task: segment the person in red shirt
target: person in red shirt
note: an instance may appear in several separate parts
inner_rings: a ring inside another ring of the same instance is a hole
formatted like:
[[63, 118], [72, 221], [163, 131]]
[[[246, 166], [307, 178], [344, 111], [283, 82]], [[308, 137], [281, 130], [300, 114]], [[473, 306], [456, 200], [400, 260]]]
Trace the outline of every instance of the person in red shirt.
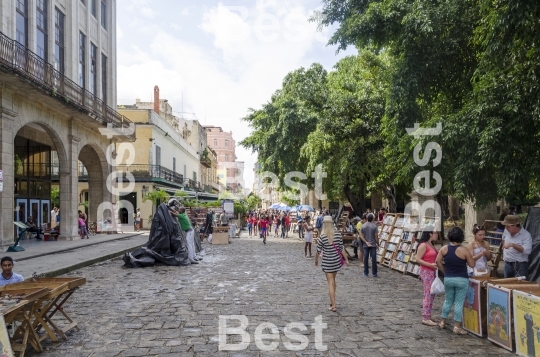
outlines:
[[261, 231], [261, 234], [263, 238], [263, 243], [266, 244], [267, 229], [268, 229], [269, 222], [265, 216], [263, 216], [259, 223]]
[[256, 237], [258, 235], [259, 229], [259, 223], [258, 216], [256, 215], [254, 215], [252, 219], [253, 221], [253, 235]]

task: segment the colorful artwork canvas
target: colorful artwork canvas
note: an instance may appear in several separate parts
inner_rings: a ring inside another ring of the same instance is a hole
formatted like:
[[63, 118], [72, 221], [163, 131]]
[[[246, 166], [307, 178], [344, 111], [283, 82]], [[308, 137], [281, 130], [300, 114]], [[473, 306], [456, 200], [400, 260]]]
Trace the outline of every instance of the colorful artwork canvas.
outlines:
[[0, 317], [0, 357], [13, 357], [13, 351], [12, 351], [8, 333], [4, 319], [4, 318], [1, 314]]
[[516, 346], [516, 353], [521, 356], [532, 357], [536, 357], [540, 355], [540, 297], [515, 290], [513, 292], [514, 322], [514, 326]]
[[511, 351], [513, 349], [512, 345], [511, 304], [511, 290], [510, 290], [490, 284], [488, 284], [487, 303], [487, 323], [488, 329], [487, 334], [489, 340], [498, 345]]
[[468, 331], [478, 336], [482, 336], [482, 318], [481, 314], [480, 293], [480, 282], [473, 279], [469, 279], [469, 286], [464, 304], [463, 317], [463, 328]]

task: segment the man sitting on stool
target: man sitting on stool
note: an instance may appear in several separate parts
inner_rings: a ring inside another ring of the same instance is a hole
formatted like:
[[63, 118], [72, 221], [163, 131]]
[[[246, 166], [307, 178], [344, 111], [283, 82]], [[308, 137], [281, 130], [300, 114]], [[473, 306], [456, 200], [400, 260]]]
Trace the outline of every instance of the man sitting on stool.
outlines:
[[522, 276], [527, 277], [528, 273], [528, 257], [532, 249], [532, 238], [530, 233], [521, 226], [519, 217], [515, 215], [507, 215], [502, 223], [506, 227], [502, 236], [503, 242], [503, 260], [505, 261], [504, 274], [504, 278], [510, 278]]
[[14, 262], [12, 258], [7, 255], [0, 260], [0, 264], [2, 269], [2, 273], [0, 279], [0, 287], [8, 284], [16, 283], [24, 281], [23, 276], [15, 273], [13, 271]]
[[29, 226], [28, 230], [26, 230], [32, 233], [36, 233], [37, 234], [36, 238], [39, 239], [43, 239], [39, 236], [43, 233], [41, 233], [41, 229], [33, 222], [32, 216], [29, 216], [27, 221], [25, 225]]

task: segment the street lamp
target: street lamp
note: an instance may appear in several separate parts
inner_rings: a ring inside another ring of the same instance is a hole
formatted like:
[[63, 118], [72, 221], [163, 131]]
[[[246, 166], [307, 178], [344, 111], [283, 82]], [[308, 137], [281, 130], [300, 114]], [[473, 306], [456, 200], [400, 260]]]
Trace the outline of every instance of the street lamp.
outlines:
[[147, 191], [147, 189], [145, 185], [143, 185], [141, 191], [143, 197], [146, 195]]

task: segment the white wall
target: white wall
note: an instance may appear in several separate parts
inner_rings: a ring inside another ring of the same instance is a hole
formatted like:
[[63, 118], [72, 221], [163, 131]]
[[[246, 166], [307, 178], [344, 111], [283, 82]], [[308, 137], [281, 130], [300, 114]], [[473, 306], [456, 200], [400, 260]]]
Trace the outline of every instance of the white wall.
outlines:
[[150, 123], [154, 124], [153, 133], [153, 139], [151, 162], [148, 164], [155, 164], [155, 145], [161, 146], [161, 166], [173, 170], [173, 157], [176, 157], [176, 172], [183, 174], [183, 166], [186, 165], [187, 171], [187, 176], [183, 178], [193, 179], [193, 172], [197, 172], [197, 180], [200, 181], [200, 173], [199, 156], [196, 150], [185, 141], [178, 132], [177, 132], [163, 119], [151, 110]]

